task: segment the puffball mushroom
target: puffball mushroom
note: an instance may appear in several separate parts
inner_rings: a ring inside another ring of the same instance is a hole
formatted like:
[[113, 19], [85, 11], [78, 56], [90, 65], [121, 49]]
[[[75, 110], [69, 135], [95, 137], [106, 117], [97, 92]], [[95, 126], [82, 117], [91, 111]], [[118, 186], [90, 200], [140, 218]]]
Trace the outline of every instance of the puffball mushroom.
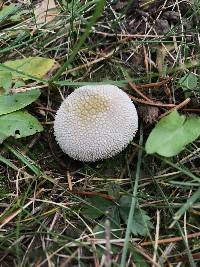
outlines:
[[54, 133], [57, 141], [63, 151], [64, 152], [74, 159], [87, 162], [100, 160], [114, 156], [125, 148], [134, 137], [138, 127], [138, 115], [135, 107], [128, 95], [116, 86], [112, 85], [87, 85], [77, 89], [64, 100], [57, 112], [54, 124]]

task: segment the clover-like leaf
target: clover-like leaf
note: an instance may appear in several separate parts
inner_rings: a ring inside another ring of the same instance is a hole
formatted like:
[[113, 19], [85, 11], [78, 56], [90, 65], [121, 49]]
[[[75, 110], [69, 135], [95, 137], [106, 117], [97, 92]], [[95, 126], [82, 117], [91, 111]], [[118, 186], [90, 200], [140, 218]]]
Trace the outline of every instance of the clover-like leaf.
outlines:
[[[150, 220], [150, 218], [145, 211], [140, 208], [136, 208], [134, 213], [131, 228], [131, 230], [134, 235], [139, 235], [144, 236], [148, 234], [148, 229], [153, 228], [153, 226]], [[126, 225], [128, 221], [128, 219], [131, 203], [131, 196], [122, 196], [120, 199], [120, 215]]]
[[186, 74], [184, 77], [180, 78], [179, 83], [183, 90], [192, 90], [196, 88], [198, 83], [198, 79], [196, 75], [192, 73], [188, 73], [190, 74]]
[[179, 115], [179, 113], [175, 110], [167, 116], [161, 119], [157, 124], [150, 134], [147, 140], [145, 147], [147, 154], [157, 153], [162, 156], [169, 157], [174, 156], [181, 152], [185, 147], [187, 145], [197, 139], [200, 134], [200, 118], [195, 116], [187, 117], [183, 115]]
[[89, 203], [90, 201], [91, 205], [86, 206], [82, 209], [82, 213], [87, 216], [91, 219], [95, 219], [103, 215], [104, 215], [106, 209], [107, 209], [114, 204], [109, 200], [103, 199], [102, 197], [98, 196], [93, 196], [89, 198]]

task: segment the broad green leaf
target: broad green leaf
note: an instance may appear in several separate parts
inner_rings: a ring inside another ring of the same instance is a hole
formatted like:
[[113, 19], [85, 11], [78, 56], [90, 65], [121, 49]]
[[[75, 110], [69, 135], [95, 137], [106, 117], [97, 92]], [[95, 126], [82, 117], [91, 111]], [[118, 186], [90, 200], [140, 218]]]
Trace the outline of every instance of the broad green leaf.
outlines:
[[12, 113], [0, 116], [0, 143], [1, 143], [7, 138], [11, 136], [15, 137], [16, 138], [20, 138], [35, 134], [35, 133], [40, 132], [44, 129], [43, 128], [37, 119], [30, 114], [26, 112], [22, 111], [17, 111]]
[[[147, 212], [139, 208], [136, 208], [134, 214], [133, 221], [131, 226], [131, 230], [134, 235], [140, 235], [144, 236], [148, 234], [148, 229], [153, 228], [152, 224], [150, 221], [150, 217], [145, 213]], [[129, 212], [130, 210], [131, 200], [131, 196], [122, 196], [120, 199], [120, 215], [126, 225], [128, 221]]]
[[24, 81], [20, 80], [17, 80], [13, 86], [13, 88], [25, 87], [24, 86], [26, 85]]
[[37, 78], [41, 78], [45, 76], [52, 68], [54, 66], [55, 60], [47, 58], [39, 57], [29, 57], [27, 58], [19, 59], [11, 61], [8, 61], [4, 63], [0, 67], [0, 74], [2, 70], [3, 71], [6, 71], [6, 67], [5, 69], [4, 66], [14, 69], [23, 73], [17, 73], [17, 72], [13, 70], [13, 71], [7, 69], [7, 71], [9, 71], [12, 73], [13, 79], [18, 80], [16, 79], [21, 79], [25, 80], [30, 79], [27, 75], [36, 77]]
[[40, 95], [40, 90], [36, 89], [34, 89], [29, 91], [28, 91], [11, 95], [4, 95], [0, 96], [0, 115], [7, 114], [17, 110], [21, 109], [35, 101]]
[[197, 87], [198, 79], [196, 75], [192, 73], [188, 73], [190, 74], [187, 74], [179, 80], [179, 83], [183, 90], [188, 90], [186, 89], [192, 90], [196, 88]]
[[150, 134], [147, 140], [145, 147], [147, 154], [157, 153], [163, 156], [168, 157], [174, 156], [181, 152], [187, 144], [192, 142], [197, 139], [200, 134], [200, 117], [192, 116], [187, 118], [183, 115], [179, 115], [179, 113], [175, 110], [167, 116], [161, 119], [157, 124]]
[[4, 90], [8, 91], [7, 90], [11, 88], [12, 84], [12, 76], [11, 72], [7, 71], [0, 71], [0, 88], [1, 86]]

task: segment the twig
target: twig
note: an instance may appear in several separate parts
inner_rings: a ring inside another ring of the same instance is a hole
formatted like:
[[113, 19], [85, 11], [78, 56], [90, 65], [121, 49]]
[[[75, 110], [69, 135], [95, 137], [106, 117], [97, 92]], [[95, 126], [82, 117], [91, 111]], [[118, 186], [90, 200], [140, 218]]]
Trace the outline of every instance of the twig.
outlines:
[[163, 80], [159, 82], [151, 83], [136, 85], [138, 89], [139, 88], [145, 89], [154, 88], [159, 88], [163, 85], [167, 83], [172, 80], [172, 77], [170, 77], [168, 78]]
[[138, 93], [136, 94], [138, 94], [146, 100], [146, 101], [154, 103], [153, 102], [153, 101], [144, 95], [138, 88], [134, 83], [130, 82], [128, 82], [128, 83], [132, 89], [136, 92]]
[[144, 62], [146, 69], [146, 73], [150, 72], [149, 71], [148, 60], [148, 58], [145, 45], [143, 45], [144, 57]]
[[[159, 35], [143, 34], [125, 34], [117, 33], [111, 34], [113, 33], [107, 33], [93, 30], [93, 33], [99, 34], [107, 37], [121, 37], [136, 38], [162, 38], [164, 37], [165, 39], [166, 35]], [[191, 37], [191, 34], [186, 34], [188, 35], [184, 35], [190, 37]], [[180, 36], [175, 36], [178, 37]]]
[[188, 104], [191, 100], [192, 99], [188, 98], [184, 100], [184, 101], [177, 105], [173, 108], [171, 109], [159, 116], [159, 119], [167, 115], [173, 111], [176, 110], [180, 109]]
[[71, 192], [73, 188], [72, 187], [71, 175], [70, 174], [68, 170], [66, 173], [69, 189]]
[[33, 84], [33, 85], [21, 87], [13, 89], [10, 90], [11, 93], [20, 93], [33, 90], [38, 89], [46, 89], [44, 88], [48, 89], [49, 87], [49, 85], [47, 84], [42, 85], [38, 86], [37, 86]]
[[60, 266], [60, 267], [64, 267], [69, 266], [68, 264], [72, 261], [78, 252], [78, 249], [77, 249], [65, 260], [64, 260]]
[[119, 33], [119, 34], [117, 33], [115, 34], [103, 32], [93, 30], [93, 33], [102, 35], [108, 37], [121, 37], [136, 38], [156, 38], [160, 37], [161, 38], [166, 36], [164, 35], [154, 35], [138, 34], [123, 34]]
[[174, 104], [168, 104], [153, 102], [146, 101], [142, 99], [137, 98], [133, 96], [129, 95], [130, 98], [135, 101], [140, 103], [152, 106], [162, 107], [171, 108], [176, 107], [176, 105]]
[[[181, 236], [177, 237], [175, 237], [163, 239], [158, 240], [157, 243], [158, 244], [162, 244], [171, 243], [178, 242], [183, 240], [183, 237]], [[139, 244], [142, 246], [146, 246], [155, 244], [156, 241], [146, 241]], [[188, 234], [187, 237], [189, 239], [197, 237], [200, 237], [200, 232], [196, 232], [198, 233]]]
[[105, 236], [106, 244], [105, 259], [104, 266], [107, 267], [111, 267], [111, 247], [110, 240], [111, 235], [110, 222], [109, 218], [106, 218], [105, 223]]
[[87, 63], [83, 64], [72, 69], [70, 69], [63, 73], [67, 74], [66, 75], [72, 72], [85, 68], [89, 67], [108, 58], [113, 55], [113, 54], [116, 50], [117, 49], [113, 50], [110, 53], [106, 54], [102, 57], [96, 59]]
[[193, 112], [200, 113], [200, 109], [197, 109], [190, 108], [186, 109], [183, 109], [183, 111], [189, 112]]
[[79, 191], [73, 191], [74, 194], [83, 195], [88, 196], [86, 195], [91, 196], [99, 196], [105, 199], [109, 200], [114, 201], [114, 197], [113, 197], [109, 195], [97, 192], [93, 192]]
[[[154, 252], [153, 261], [156, 262], [157, 251], [158, 247], [159, 236], [160, 224], [160, 212], [161, 211], [157, 210], [157, 221], [156, 228], [155, 241]], [[155, 265], [152, 265], [152, 267], [155, 267]]]
[[39, 190], [36, 194], [34, 198], [27, 203], [21, 208], [18, 209], [11, 214], [6, 217], [2, 220], [0, 222], [0, 229], [2, 228], [13, 219], [21, 212], [30, 205], [34, 202], [35, 198], [39, 196], [44, 190], [43, 188]]
[[37, 108], [37, 109], [46, 111], [54, 113], [56, 113], [56, 110], [49, 108], [39, 106], [35, 108]]
[[157, 267], [161, 266], [159, 264], [155, 262], [155, 260], [150, 257], [145, 251], [142, 247], [135, 242], [133, 242], [134, 246], [134, 249], [138, 251], [138, 253], [139, 253], [145, 257], [143, 258], [145, 258], [153, 264], [153, 266]]

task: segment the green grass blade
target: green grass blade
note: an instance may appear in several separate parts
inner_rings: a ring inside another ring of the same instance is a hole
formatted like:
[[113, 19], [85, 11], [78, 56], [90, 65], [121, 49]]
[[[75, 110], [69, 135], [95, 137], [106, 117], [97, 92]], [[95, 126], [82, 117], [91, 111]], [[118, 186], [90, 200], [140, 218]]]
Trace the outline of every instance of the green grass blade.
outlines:
[[200, 186], [194, 193], [186, 202], [175, 214], [174, 216], [174, 220], [170, 226], [170, 228], [173, 227], [173, 226], [181, 217], [199, 198], [200, 200]]
[[18, 171], [18, 168], [9, 160], [0, 155], [0, 161], [5, 164], [9, 167], [13, 169], [14, 170]]
[[1, 69], [13, 72], [15, 72], [22, 75], [27, 77], [33, 80], [45, 83], [48, 83], [48, 81], [44, 79], [39, 78], [35, 76], [29, 74], [22, 71], [20, 71], [16, 69], [12, 68], [0, 63], [0, 70], [3, 70]]
[[11, 152], [22, 162], [34, 173], [38, 176], [42, 175], [41, 174], [41, 172], [39, 168], [32, 162], [31, 161], [28, 157], [24, 155], [19, 151], [18, 151], [9, 145], [7, 144], [3, 145]]
[[63, 72], [73, 60], [79, 51], [81, 47], [84, 43], [86, 39], [89, 35], [92, 27], [100, 16], [101, 16], [102, 12], [104, 8], [105, 2], [105, 0], [99, 0], [99, 1], [96, 6], [96, 8], [92, 17], [88, 24], [86, 29], [82, 36], [81, 36], [79, 41], [75, 46], [72, 53], [69, 58], [56, 73], [53, 77], [52, 76], [51, 82], [58, 80], [60, 76]]
[[200, 177], [198, 177], [186, 169], [184, 167], [184, 169], [179, 166], [178, 165], [173, 163], [169, 160], [165, 158], [162, 158], [158, 156], [155, 157], [157, 157], [172, 167], [180, 171], [186, 175], [187, 176], [191, 178], [196, 181], [200, 182]]
[[[128, 248], [130, 235], [131, 231], [131, 227], [137, 201], [137, 193], [139, 181], [140, 175], [140, 170], [141, 166], [142, 156], [143, 149], [141, 148], [140, 149], [138, 154], [138, 158], [136, 170], [136, 177], [133, 192], [131, 206], [128, 219], [126, 232], [125, 237], [124, 247], [123, 248], [121, 262], [120, 267], [125, 267], [126, 263], [126, 259]], [[143, 129], [141, 125], [140, 127], [140, 139], [139, 143], [140, 147], [142, 146], [143, 140]]]

